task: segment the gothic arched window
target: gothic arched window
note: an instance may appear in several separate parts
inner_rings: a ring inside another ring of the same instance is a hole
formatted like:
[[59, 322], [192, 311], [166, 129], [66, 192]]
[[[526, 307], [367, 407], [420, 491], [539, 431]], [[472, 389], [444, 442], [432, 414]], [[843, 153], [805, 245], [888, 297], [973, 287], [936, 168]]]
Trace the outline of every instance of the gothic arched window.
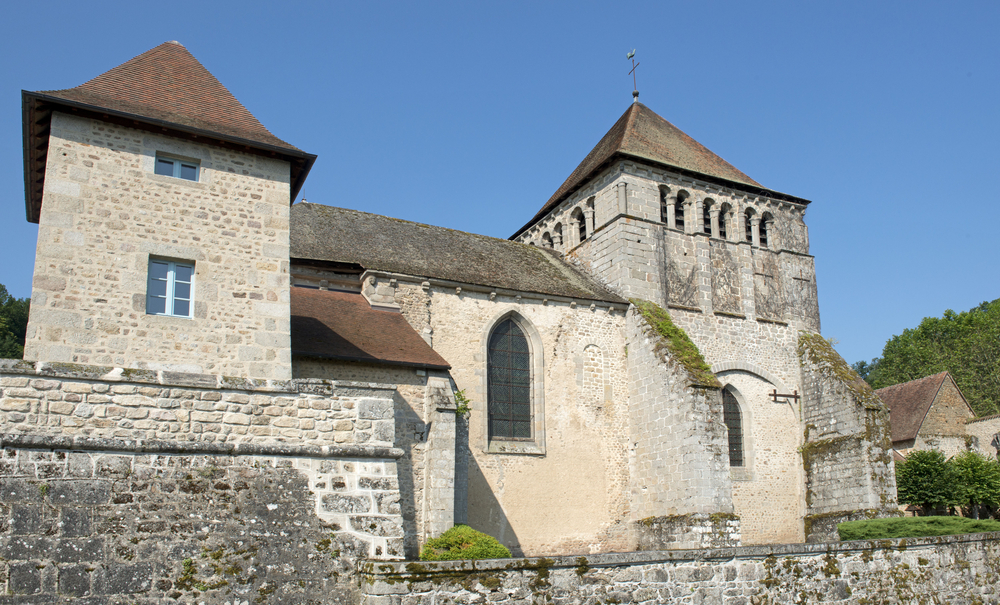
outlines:
[[532, 435], [531, 384], [531, 357], [528, 340], [520, 327], [512, 319], [508, 318], [499, 323], [491, 333], [488, 344], [487, 379], [489, 427], [490, 439], [519, 440], [530, 440]]
[[739, 467], [744, 466], [744, 451], [742, 417], [738, 401], [728, 387], [722, 390], [724, 422], [728, 429], [728, 443], [730, 466]]

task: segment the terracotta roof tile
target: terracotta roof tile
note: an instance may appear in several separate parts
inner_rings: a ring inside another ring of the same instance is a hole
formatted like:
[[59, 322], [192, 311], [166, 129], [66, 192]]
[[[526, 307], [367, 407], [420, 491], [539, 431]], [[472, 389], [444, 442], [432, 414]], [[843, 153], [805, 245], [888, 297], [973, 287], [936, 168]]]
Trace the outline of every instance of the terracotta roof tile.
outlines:
[[291, 207], [291, 258], [358, 264], [367, 269], [540, 294], [621, 303], [627, 302], [549, 251], [525, 244], [353, 210], [300, 202]]
[[514, 238], [541, 218], [594, 176], [611, 159], [617, 155], [636, 158], [716, 179], [735, 185], [780, 196], [803, 203], [808, 201], [770, 191], [705, 147], [641, 103], [633, 103], [529, 222], [516, 233]]
[[299, 355], [344, 360], [445, 369], [450, 368], [449, 364], [425, 342], [399, 312], [373, 310], [361, 294], [317, 290], [298, 287], [291, 287], [291, 342], [293, 355]]
[[48, 96], [138, 116], [177, 124], [290, 150], [300, 150], [270, 133], [185, 47], [176, 42], [166, 42], [74, 88], [39, 92]]
[[877, 390], [876, 393], [888, 407], [890, 412], [891, 438], [893, 442], [905, 441], [915, 439], [927, 413], [948, 373], [942, 372], [934, 375]]

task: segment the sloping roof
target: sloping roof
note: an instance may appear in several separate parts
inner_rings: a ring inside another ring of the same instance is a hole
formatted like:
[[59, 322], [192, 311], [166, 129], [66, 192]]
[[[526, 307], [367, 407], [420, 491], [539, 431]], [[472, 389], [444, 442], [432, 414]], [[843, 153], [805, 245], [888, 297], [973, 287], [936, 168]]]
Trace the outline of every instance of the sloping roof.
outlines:
[[291, 258], [358, 264], [367, 269], [547, 295], [622, 303], [627, 302], [550, 252], [525, 244], [353, 210], [300, 202], [291, 208]]
[[769, 190], [702, 145], [641, 103], [632, 104], [531, 220], [512, 237], [517, 236], [545, 215], [599, 172], [610, 160], [620, 156], [630, 157], [676, 169], [683, 173], [696, 175], [734, 187], [807, 204], [808, 201]]
[[891, 440], [896, 442], [915, 439], [927, 413], [943, 383], [948, 373], [942, 372], [934, 375], [877, 390], [876, 393], [888, 407], [890, 412]]
[[266, 128], [180, 43], [173, 41], [164, 43], [74, 88], [34, 92], [22, 91], [24, 126], [26, 196], [28, 219], [36, 223], [40, 204], [50, 116], [53, 108], [170, 135], [198, 140], [282, 158], [292, 163], [292, 200], [297, 195], [316, 157], [303, 151], [275, 136]]
[[47, 96], [86, 104], [92, 106], [229, 135], [246, 140], [297, 151], [295, 147], [273, 135], [180, 43], [173, 41], [162, 44], [74, 88], [39, 92]]
[[298, 355], [334, 359], [442, 369], [447, 369], [451, 366], [426, 343], [400, 313], [372, 309], [362, 295], [353, 293], [317, 290], [298, 287], [291, 287], [291, 343], [293, 355]]

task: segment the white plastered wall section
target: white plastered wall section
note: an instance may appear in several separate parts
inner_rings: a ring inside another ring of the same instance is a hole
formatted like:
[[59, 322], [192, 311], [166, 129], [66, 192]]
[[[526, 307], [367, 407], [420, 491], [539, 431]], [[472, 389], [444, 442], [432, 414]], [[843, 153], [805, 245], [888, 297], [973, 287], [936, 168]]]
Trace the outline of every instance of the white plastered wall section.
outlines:
[[[468, 423], [468, 523], [523, 554], [581, 553], [623, 550], [627, 545], [627, 398], [624, 368], [624, 338], [625, 306], [591, 301], [554, 300], [529, 293], [501, 292], [465, 285], [461, 290], [398, 277], [395, 298], [411, 325], [428, 335], [436, 351], [452, 365], [451, 377], [472, 402]], [[534, 440], [542, 447], [519, 453], [501, 453], [490, 445], [487, 433], [485, 373], [486, 369], [485, 347], [490, 328], [504, 317], [514, 317], [528, 332], [532, 352], [534, 389], [543, 391], [532, 402], [545, 407], [534, 411], [545, 418], [542, 428], [536, 424]], [[596, 359], [603, 359], [601, 377], [583, 378]]]
[[[52, 116], [25, 359], [212, 374], [267, 379], [291, 378], [288, 254], [289, 166], [287, 162], [190, 142], [55, 112]], [[193, 318], [148, 315], [145, 311], [148, 263], [151, 256], [191, 262], [195, 265]], [[198, 161], [200, 166], [198, 182], [153, 174], [156, 153]]]

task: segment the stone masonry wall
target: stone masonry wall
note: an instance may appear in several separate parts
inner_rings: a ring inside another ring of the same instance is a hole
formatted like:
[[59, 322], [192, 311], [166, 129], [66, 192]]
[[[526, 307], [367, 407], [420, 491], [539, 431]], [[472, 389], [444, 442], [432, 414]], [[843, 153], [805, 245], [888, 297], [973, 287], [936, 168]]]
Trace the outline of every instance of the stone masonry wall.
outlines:
[[993, 415], [985, 417], [969, 420], [966, 426], [967, 435], [971, 438], [973, 449], [984, 455], [993, 456], [997, 456], [998, 448], [992, 444], [994, 439], [1000, 432], [1000, 415]]
[[[33, 361], [74, 363], [285, 380], [291, 377], [289, 302], [289, 167], [287, 162], [158, 135], [55, 112], [52, 119], [25, 357]], [[147, 270], [150, 256], [194, 263], [193, 318], [146, 315]], [[199, 182], [152, 174], [157, 152], [200, 162]]]
[[891, 445], [888, 416], [885, 406], [866, 383], [857, 376], [826, 340], [817, 334], [801, 333], [799, 350], [802, 366], [803, 401], [802, 410], [806, 436], [802, 448], [802, 457], [806, 478], [806, 503], [805, 534], [808, 541], [836, 540], [835, 522], [860, 517], [897, 515], [895, 474], [890, 452]]
[[476, 603], [568, 605], [578, 603], [660, 604], [785, 605], [820, 602], [835, 605], [889, 603], [947, 603], [955, 605], [979, 605], [1000, 601], [1000, 534], [977, 534], [936, 538], [850, 542], [834, 544], [796, 544], [680, 551], [643, 552], [537, 559], [509, 559], [428, 563], [365, 563], [362, 584], [364, 605], [400, 605], [404, 603]]
[[[677, 525], [661, 521], [663, 517], [681, 517], [695, 513], [704, 515], [721, 514], [733, 517], [732, 490], [729, 468], [726, 426], [723, 422], [719, 388], [693, 385], [687, 371], [662, 358], [656, 346], [660, 338], [635, 310], [630, 310], [628, 317], [629, 350], [627, 359], [630, 391], [629, 404], [631, 440], [634, 444], [632, 467], [632, 517], [637, 532], [644, 533], [655, 523], [664, 527]], [[659, 548], [698, 548], [712, 545], [713, 533], [700, 534], [696, 539], [686, 531], [665, 532]]]
[[50, 364], [3, 360], [0, 364], [0, 423], [4, 433], [131, 440], [161, 439], [182, 442], [208, 442], [230, 448], [250, 444], [306, 445], [318, 448], [340, 445], [344, 446], [393, 447], [394, 427], [391, 386], [311, 380], [272, 382], [262, 385], [225, 377], [157, 372], [131, 372], [118, 368]]
[[315, 378], [392, 384], [396, 386], [393, 396], [395, 423], [394, 446], [402, 450], [403, 455], [397, 462], [400, 486], [400, 505], [405, 533], [405, 549], [408, 557], [417, 558], [420, 546], [429, 538], [436, 537], [455, 524], [455, 483], [456, 463], [455, 424], [457, 419], [450, 381], [446, 373], [413, 368], [300, 357], [294, 357], [295, 378]]
[[402, 543], [393, 460], [364, 458], [322, 459], [291, 456], [138, 454], [112, 450], [46, 449], [42, 440], [29, 449], [5, 444], [0, 465], [0, 588], [10, 603], [70, 602], [85, 605], [112, 603], [357, 603], [355, 565], [360, 558], [402, 556]]
[[76, 602], [158, 602], [168, 598], [190, 603], [276, 602], [352, 603], [357, 601], [354, 565], [358, 558], [402, 558], [405, 554], [398, 462], [404, 451], [395, 447], [394, 386], [315, 379], [267, 381], [77, 365], [4, 361], [0, 369], [0, 578], [16, 603], [72, 599]]

